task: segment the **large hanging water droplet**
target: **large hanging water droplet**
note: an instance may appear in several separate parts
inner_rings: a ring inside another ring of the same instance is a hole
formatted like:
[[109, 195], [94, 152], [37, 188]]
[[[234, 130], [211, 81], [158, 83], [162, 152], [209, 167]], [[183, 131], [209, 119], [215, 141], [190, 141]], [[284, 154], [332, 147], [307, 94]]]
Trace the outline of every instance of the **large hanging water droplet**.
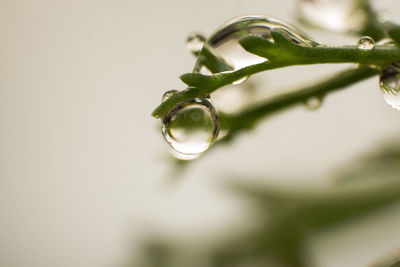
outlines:
[[203, 47], [206, 40], [206, 39], [203, 35], [199, 34], [191, 34], [187, 39], [186, 45], [189, 51], [196, 55], [199, 54]]
[[179, 155], [183, 155], [183, 157], [178, 157], [182, 159], [192, 159], [208, 149], [215, 141], [218, 135], [219, 129], [219, 121], [218, 114], [211, 101], [206, 98], [204, 99], [196, 98], [194, 99], [182, 102], [167, 114], [163, 121], [162, 132], [165, 139], [172, 149], [179, 153]]
[[348, 0], [299, 0], [298, 10], [299, 16], [299, 20], [309, 25], [338, 32], [357, 32], [361, 31], [367, 19], [367, 15], [365, 11], [362, 7], [362, 1]]
[[393, 64], [385, 68], [381, 71], [380, 78], [380, 87], [382, 91], [384, 99], [389, 105], [398, 110], [400, 110], [400, 66], [394, 62]]
[[365, 36], [360, 38], [357, 44], [357, 47], [358, 49], [366, 51], [374, 49], [375, 45], [375, 41], [370, 37], [369, 36]]
[[[316, 44], [308, 38], [293, 26], [273, 18], [255, 15], [242, 17], [232, 20], [218, 28], [206, 41], [197, 59], [193, 72], [196, 72], [208, 75], [214, 73], [218, 73], [228, 71], [234, 71], [238, 69], [266, 61], [266, 59], [248, 52], [240, 45], [239, 40], [243, 37], [250, 35], [256, 35], [272, 41], [271, 30], [279, 30], [287, 35], [297, 44], [305, 46], [312, 46]], [[218, 92], [211, 94], [212, 99], [219, 110], [229, 113], [238, 111], [245, 106], [249, 90], [243, 83], [249, 77], [243, 77], [233, 83], [233, 86], [228, 86], [218, 89]]]
[[166, 100], [179, 91], [175, 90], [170, 90], [166, 92], [165, 92], [162, 97], [162, 102], [166, 101]]
[[265, 58], [260, 57], [248, 52], [242, 48], [239, 42], [240, 38], [250, 35], [257, 35], [271, 40], [271, 30], [280, 30], [285, 33], [295, 42], [300, 45], [311, 46], [315, 43], [308, 38], [292, 25], [285, 23], [274, 18], [254, 15], [250, 16], [240, 17], [230, 21], [218, 29], [207, 39], [195, 65], [194, 71], [205, 74], [236, 70], [254, 64], [264, 62]]

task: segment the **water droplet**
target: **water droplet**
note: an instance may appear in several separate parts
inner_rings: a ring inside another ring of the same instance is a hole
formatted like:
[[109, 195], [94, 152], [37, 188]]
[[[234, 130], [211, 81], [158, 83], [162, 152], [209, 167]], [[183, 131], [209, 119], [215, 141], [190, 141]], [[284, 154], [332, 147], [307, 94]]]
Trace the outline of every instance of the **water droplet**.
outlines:
[[385, 68], [381, 71], [380, 78], [380, 86], [385, 102], [397, 110], [400, 110], [400, 66], [395, 63]]
[[244, 82], [248, 79], [248, 76], [244, 76], [246, 77], [243, 77], [237, 80], [232, 83], [234, 85], [238, 85]]
[[[252, 65], [265, 62], [266, 59], [248, 52], [240, 45], [239, 40], [243, 37], [251, 35], [256, 35], [274, 42], [271, 36], [271, 30], [280, 30], [286, 34], [299, 45], [308, 46], [314, 46], [316, 43], [312, 41], [297, 29], [293, 26], [273, 18], [262, 16], [245, 16], [229, 21], [216, 30], [206, 41], [203, 48], [198, 57], [193, 72], [209, 75], [213, 73], [218, 73], [237, 70]], [[242, 96], [248, 91], [244, 83], [248, 77], [244, 77], [219, 90], [218, 99], [213, 96], [217, 93], [210, 94], [218, 110], [229, 113], [233, 110], [239, 110], [246, 105], [248, 98]], [[225, 97], [227, 99], [232, 100], [229, 108], [225, 109], [227, 101], [218, 101]], [[242, 89], [243, 93], [237, 93]], [[234, 86], [236, 90], [231, 90]], [[232, 108], [233, 104], [236, 107]]]
[[360, 38], [357, 44], [357, 48], [361, 50], [370, 50], [374, 49], [375, 45], [375, 41], [370, 37], [369, 36], [365, 36]]
[[189, 51], [193, 52], [192, 53], [197, 55], [202, 49], [206, 40], [206, 39], [203, 35], [199, 34], [191, 34], [187, 39], [186, 45]]
[[304, 104], [307, 108], [311, 110], [315, 110], [319, 108], [322, 104], [323, 100], [323, 98], [319, 96], [315, 96], [308, 98], [304, 103]]
[[202, 99], [196, 98], [181, 103], [168, 113], [163, 120], [162, 132], [166, 141], [174, 151], [174, 155], [178, 158], [185, 159], [192, 159], [198, 156], [209, 148], [215, 141], [218, 135], [219, 129], [219, 121], [218, 114], [211, 101], [207, 98]]
[[286, 23], [270, 17], [258, 16], [244, 16], [230, 21], [215, 31], [206, 41], [194, 68], [194, 72], [197, 72], [205, 74], [236, 70], [254, 64], [265, 62], [265, 58], [257, 56], [244, 50], [238, 41], [243, 37], [250, 35], [257, 35], [271, 40], [271, 30], [278, 29], [287, 34], [292, 40], [301, 45], [308, 46], [313, 46], [315, 42], [312, 41], [292, 25]]
[[367, 15], [365, 11], [361, 6], [362, 1], [338, 0], [299, 0], [298, 10], [299, 16], [299, 20], [306, 24], [319, 28], [322, 28], [338, 32], [357, 32], [361, 31], [367, 19]]
[[172, 96], [174, 94], [178, 92], [178, 90], [170, 90], [166, 92], [165, 92], [162, 97], [162, 102], [166, 101], [166, 100]]

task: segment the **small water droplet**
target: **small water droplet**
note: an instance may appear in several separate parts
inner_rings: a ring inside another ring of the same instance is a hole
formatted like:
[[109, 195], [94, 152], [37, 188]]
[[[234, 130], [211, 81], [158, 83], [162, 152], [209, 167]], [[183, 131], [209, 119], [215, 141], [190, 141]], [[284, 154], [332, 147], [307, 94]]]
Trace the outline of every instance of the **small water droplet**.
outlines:
[[234, 85], [238, 85], [244, 82], [248, 79], [248, 76], [244, 76], [246, 77], [243, 77], [237, 80], [232, 83]]
[[400, 111], [400, 66], [395, 63], [383, 69], [380, 74], [380, 86], [385, 102], [394, 108]]
[[162, 132], [166, 141], [175, 152], [173, 153], [177, 158], [189, 160], [195, 158], [210, 147], [214, 143], [218, 136], [219, 128], [219, 119], [218, 114], [211, 101], [207, 98], [202, 99], [196, 98], [181, 103], [168, 113], [163, 120]]
[[192, 34], [187, 38], [186, 45], [188, 49], [188, 50], [195, 54], [199, 54], [202, 49], [206, 40], [206, 39], [203, 35], [199, 34]]
[[178, 92], [178, 90], [170, 90], [166, 92], [165, 92], [162, 97], [162, 102], [166, 101], [166, 100], [172, 96], [174, 94]]
[[366, 51], [366, 50], [370, 50], [374, 49], [375, 46], [375, 42], [372, 38], [368, 36], [365, 36], [360, 38], [357, 44], [357, 47], [358, 49]]
[[319, 96], [315, 96], [308, 98], [304, 103], [304, 104], [307, 108], [311, 110], [315, 110], [319, 108], [322, 104], [323, 102], [323, 98]]

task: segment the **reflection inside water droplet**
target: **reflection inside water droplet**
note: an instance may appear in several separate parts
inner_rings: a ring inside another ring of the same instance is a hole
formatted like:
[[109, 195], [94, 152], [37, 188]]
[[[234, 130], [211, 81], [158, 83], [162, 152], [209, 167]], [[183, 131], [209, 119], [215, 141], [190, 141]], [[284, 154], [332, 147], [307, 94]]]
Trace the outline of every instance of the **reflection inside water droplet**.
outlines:
[[162, 97], [162, 102], [166, 101], [166, 100], [172, 96], [174, 94], [178, 92], [177, 90], [170, 90], [166, 92], [165, 92]]
[[206, 98], [204, 99], [197, 98], [188, 101], [184, 101], [167, 114], [163, 121], [162, 133], [169, 146], [180, 154], [192, 156], [184, 156], [183, 159], [192, 159], [208, 149], [215, 141], [218, 135], [219, 129], [219, 121], [218, 114], [210, 100]]
[[202, 49], [206, 40], [206, 39], [203, 35], [199, 34], [191, 34], [187, 39], [186, 45], [189, 51], [190, 51], [195, 54], [199, 54]]
[[380, 78], [380, 86], [385, 102], [394, 108], [400, 111], [400, 68], [398, 64], [394, 63], [393, 64], [385, 68], [381, 71]]
[[370, 50], [374, 49], [375, 45], [375, 41], [370, 37], [369, 36], [365, 36], [360, 38], [357, 44], [357, 48], [361, 50]]

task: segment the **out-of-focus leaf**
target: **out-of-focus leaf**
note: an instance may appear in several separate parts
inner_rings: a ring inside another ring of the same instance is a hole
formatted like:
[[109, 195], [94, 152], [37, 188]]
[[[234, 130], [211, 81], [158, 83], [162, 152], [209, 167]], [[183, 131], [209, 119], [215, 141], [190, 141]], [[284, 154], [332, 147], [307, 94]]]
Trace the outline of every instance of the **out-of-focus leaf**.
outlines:
[[[233, 241], [222, 242], [209, 253], [210, 266], [215, 267], [251, 266], [292, 267], [306, 267], [310, 266], [306, 251], [306, 241], [313, 233], [322, 231], [330, 227], [337, 226], [354, 220], [358, 220], [379, 209], [400, 201], [400, 147], [392, 145], [387, 147], [377, 154], [367, 158], [336, 178], [336, 183], [329, 187], [316, 189], [302, 188], [297, 187], [291, 189], [267, 187], [249, 183], [230, 183], [230, 188], [235, 194], [249, 200], [257, 212], [253, 216], [249, 216], [249, 220], [257, 221], [259, 226], [246, 235], [233, 234]], [[400, 267], [399, 262], [391, 267]]]

